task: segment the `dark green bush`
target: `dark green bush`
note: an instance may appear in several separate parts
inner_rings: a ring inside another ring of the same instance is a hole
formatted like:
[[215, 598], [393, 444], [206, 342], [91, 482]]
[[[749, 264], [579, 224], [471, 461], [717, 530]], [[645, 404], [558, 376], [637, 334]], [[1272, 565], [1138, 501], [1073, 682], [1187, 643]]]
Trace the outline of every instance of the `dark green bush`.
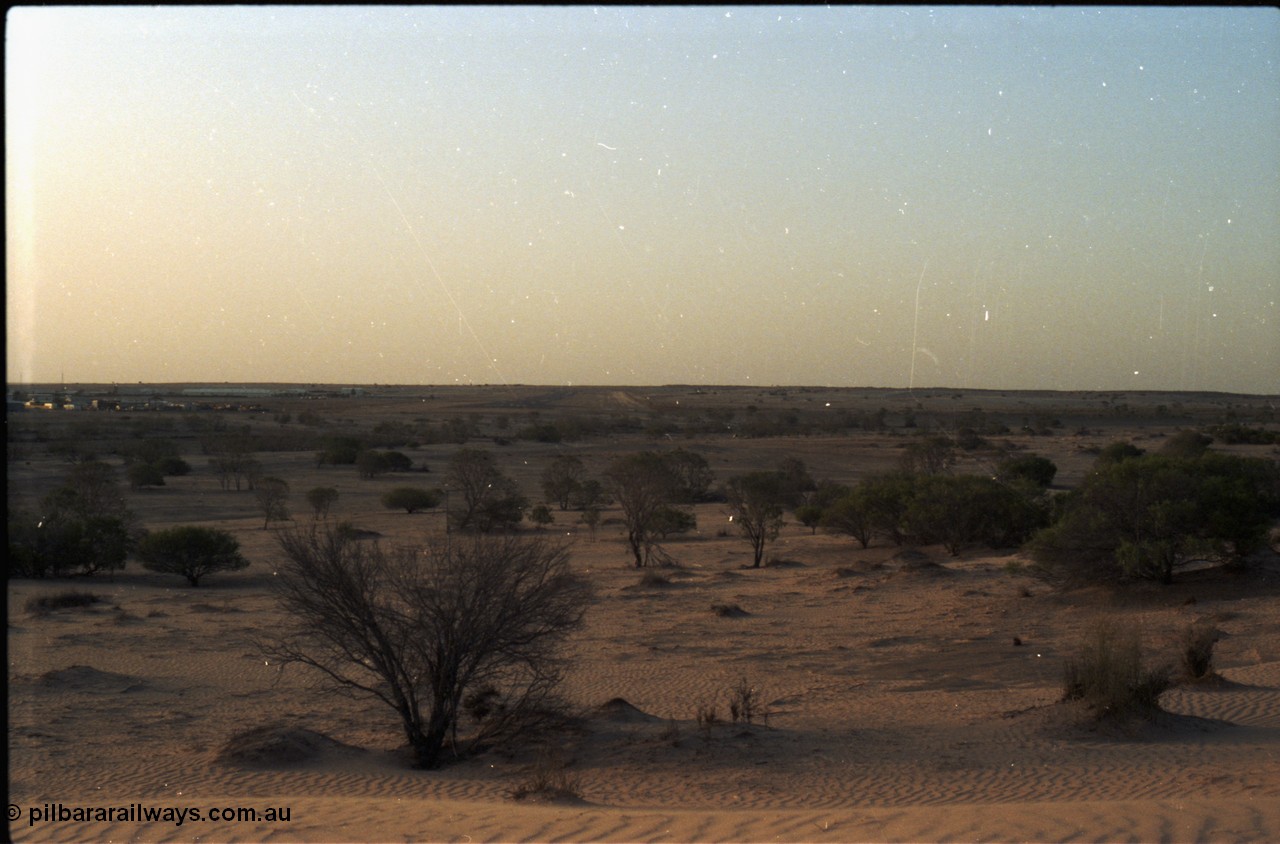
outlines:
[[1144, 451], [1131, 443], [1124, 441], [1116, 441], [1108, 445], [1101, 450], [1095, 460], [1095, 468], [1102, 469], [1112, 464], [1143, 455]]
[[127, 468], [127, 476], [131, 489], [136, 490], [146, 487], [165, 486], [164, 473], [156, 465], [148, 463], [134, 463]]
[[1030, 549], [1042, 571], [1054, 578], [1079, 582], [1133, 578], [1171, 582], [1177, 566], [1195, 560], [1222, 562], [1241, 559], [1264, 543], [1269, 525], [1280, 513], [1280, 467], [1274, 461], [1206, 453], [1197, 458], [1171, 458], [1157, 454], [1132, 457], [1100, 466], [1063, 504], [1054, 523], [1031, 539]]
[[354, 465], [363, 449], [363, 444], [360, 438], [340, 435], [323, 438], [321, 449], [317, 456], [317, 465]]
[[1164, 456], [1178, 458], [1197, 458], [1206, 452], [1213, 439], [1198, 432], [1190, 430], [1185, 430], [1179, 432], [1164, 442], [1158, 452]]
[[157, 572], [183, 575], [193, 587], [198, 586], [202, 578], [214, 572], [242, 570], [250, 563], [239, 554], [239, 545], [231, 534], [222, 530], [198, 526], [181, 526], [154, 532], [145, 537], [138, 545], [137, 554], [146, 569]]
[[993, 547], [1012, 547], [1020, 545], [1047, 522], [1047, 511], [1037, 501], [992, 478], [974, 475], [934, 475], [919, 477], [905, 515], [906, 529], [915, 541], [923, 544], [939, 542], [953, 555], [957, 555], [964, 546], [980, 543]]
[[155, 461], [154, 464], [165, 476], [184, 476], [190, 473], [191, 467], [189, 463], [180, 457], [176, 456], [167, 456]]
[[315, 487], [308, 491], [305, 497], [308, 504], [312, 507], [314, 518], [317, 520], [326, 519], [330, 509], [339, 497], [339, 491], [333, 487]]
[[423, 510], [431, 509], [441, 504], [442, 496], [441, 491], [409, 486], [401, 486], [388, 491], [381, 496], [381, 504], [389, 509], [403, 509], [410, 514]]
[[1038, 456], [1026, 456], [1004, 460], [997, 467], [997, 478], [1006, 483], [1023, 482], [1042, 489], [1050, 487], [1057, 472], [1057, 466], [1049, 459]]

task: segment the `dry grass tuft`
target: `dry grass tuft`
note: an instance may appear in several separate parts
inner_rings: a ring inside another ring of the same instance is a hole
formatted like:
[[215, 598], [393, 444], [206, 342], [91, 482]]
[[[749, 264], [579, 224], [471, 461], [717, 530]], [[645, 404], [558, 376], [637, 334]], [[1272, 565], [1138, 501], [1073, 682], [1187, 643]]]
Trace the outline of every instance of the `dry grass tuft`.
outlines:
[[511, 790], [510, 795], [514, 800], [563, 801], [581, 801], [581, 776], [567, 769], [567, 764], [559, 752], [547, 750], [540, 753], [527, 772], [526, 779]]
[[1098, 720], [1117, 720], [1135, 716], [1150, 721], [1161, 712], [1158, 697], [1171, 686], [1171, 670], [1166, 666], [1148, 668], [1142, 661], [1141, 640], [1136, 627], [1131, 624], [1119, 625], [1109, 621], [1096, 623], [1081, 644], [1077, 656], [1067, 661], [1064, 674], [1064, 701], [1083, 701]]

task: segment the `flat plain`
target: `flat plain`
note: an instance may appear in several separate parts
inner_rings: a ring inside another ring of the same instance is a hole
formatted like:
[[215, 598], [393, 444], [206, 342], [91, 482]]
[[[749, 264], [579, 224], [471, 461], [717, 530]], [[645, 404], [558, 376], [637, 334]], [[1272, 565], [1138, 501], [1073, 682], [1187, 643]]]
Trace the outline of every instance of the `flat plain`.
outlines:
[[[388, 511], [379, 496], [398, 484], [439, 487], [458, 444], [430, 432], [467, 429], [467, 447], [488, 449], [533, 503], [541, 502], [540, 474], [556, 455], [576, 454], [596, 479], [614, 457], [638, 450], [683, 448], [706, 457], [716, 481], [799, 457], [814, 478], [848, 484], [891, 467], [914, 436], [972, 427], [985, 444], [962, 454], [954, 471], [989, 472], [1001, 454], [1036, 454], [1055, 461], [1059, 492], [1080, 484], [1103, 446], [1120, 439], [1152, 451], [1176, 431], [1236, 420], [1276, 428], [1277, 397], [1176, 393], [1082, 393], [806, 388], [576, 388], [492, 387], [367, 387], [352, 397], [327, 390], [199, 400], [254, 410], [25, 411], [9, 414], [9, 507], [33, 507], [68, 469], [67, 441], [118, 467], [131, 439], [172, 439], [194, 470], [159, 487], [125, 491], [128, 505], [148, 529], [198, 523], [232, 532], [251, 566], [210, 576], [198, 588], [130, 562], [123, 572], [73, 580], [9, 580], [9, 769], [12, 839], [35, 841], [943, 841], [1266, 841], [1280, 837], [1280, 562], [1269, 548], [1238, 569], [1182, 572], [1172, 585], [1056, 587], [1037, 578], [1019, 549], [900, 547], [878, 540], [869, 546], [788, 520], [758, 569], [720, 502], [694, 505], [698, 528], [663, 543], [675, 564], [649, 584], [631, 564], [615, 507], [592, 535], [574, 511], [552, 507], [553, 523], [519, 530], [569, 543], [572, 566], [596, 587], [584, 628], [570, 638], [566, 695], [579, 715], [577, 729], [423, 772], [410, 767], [393, 713], [374, 703], [319, 694], [302, 668], [279, 669], [255, 646], [282, 622], [269, 587], [281, 551], [249, 492], [223, 489], [201, 448], [202, 433], [245, 429], [269, 448], [254, 452], [265, 473], [289, 481], [294, 522], [312, 521], [301, 494], [318, 485], [339, 489], [329, 521], [347, 521], [388, 544], [413, 544], [444, 533], [444, 512]], [[1100, 618], [1135, 624], [1153, 661], [1172, 657], [1179, 632], [1196, 622], [1216, 627], [1219, 683], [1174, 686], [1159, 701], [1169, 718], [1122, 734], [1089, 728], [1061, 698], [1064, 660]], [[352, 466], [317, 465], [315, 442], [326, 434], [387, 435], [411, 429], [412, 471], [362, 479]], [[30, 808], [65, 807], [288, 808], [288, 821], [30, 820]], [[511, 796], [548, 764], [564, 776], [572, 794], [544, 800]], [[70, 588], [94, 592], [101, 602], [40, 614], [27, 610], [30, 599]], [[762, 712], [749, 723], [729, 720], [726, 701], [743, 685], [755, 691]], [[159, 385], [120, 401], [191, 402], [182, 391], [208, 385]], [[1213, 444], [1215, 449], [1276, 460], [1277, 446]], [[521, 434], [548, 425], [573, 435], [546, 442]], [[273, 727], [275, 742], [248, 747], [245, 732]], [[721, 721], [707, 726], [697, 716], [708, 704], [719, 707]]]

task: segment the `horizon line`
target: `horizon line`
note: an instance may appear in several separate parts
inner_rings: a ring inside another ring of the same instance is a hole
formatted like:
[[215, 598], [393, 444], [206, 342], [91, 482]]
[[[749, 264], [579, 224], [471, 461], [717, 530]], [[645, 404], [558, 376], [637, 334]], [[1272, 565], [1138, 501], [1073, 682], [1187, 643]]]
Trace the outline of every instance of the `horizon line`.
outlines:
[[1055, 388], [926, 386], [900, 387], [869, 385], [851, 386], [791, 383], [757, 384], [711, 384], [674, 382], [657, 384], [634, 384], [584, 383], [580, 384], [515, 382], [511, 383], [409, 383], [276, 381], [206, 381], [68, 382], [41, 381], [19, 382], [7, 381], [7, 390], [39, 387], [83, 390], [89, 388], [119, 389], [197, 387], [202, 388], [227, 388], [284, 387], [310, 389], [372, 388], [377, 389], [491, 389], [500, 390], [520, 388], [553, 389], [594, 389], [635, 390], [652, 389], [733, 390], [785, 389], [796, 390], [881, 391], [913, 394], [920, 392], [986, 393], [1030, 393], [1053, 394], [1089, 393], [1218, 395], [1262, 398], [1280, 398], [1280, 392], [1249, 392], [1209, 389], [1137, 388]]

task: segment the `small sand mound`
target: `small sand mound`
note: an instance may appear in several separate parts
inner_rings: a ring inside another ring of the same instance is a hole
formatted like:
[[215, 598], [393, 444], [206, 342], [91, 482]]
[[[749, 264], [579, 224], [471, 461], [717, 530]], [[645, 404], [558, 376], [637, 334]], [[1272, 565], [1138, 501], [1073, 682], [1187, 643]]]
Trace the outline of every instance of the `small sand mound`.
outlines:
[[843, 565], [838, 567], [833, 570], [833, 576], [841, 579], [858, 576], [865, 576], [875, 572], [881, 571], [885, 568], [881, 562], [871, 563], [859, 561], [849, 565]]
[[74, 665], [67, 668], [49, 671], [39, 677], [41, 685], [51, 689], [83, 692], [116, 693], [134, 692], [145, 688], [145, 683], [136, 677], [98, 670], [90, 666]]
[[199, 602], [189, 606], [188, 611], [202, 613], [222, 613], [243, 612], [239, 608], [228, 605], [229, 604], [216, 605], [204, 602]]
[[904, 549], [893, 556], [891, 560], [897, 564], [897, 568], [889, 577], [904, 575], [935, 576], [946, 576], [954, 573], [945, 566], [934, 561], [926, 554], [914, 549]]
[[606, 720], [625, 723], [649, 723], [661, 721], [657, 717], [644, 712], [621, 697], [615, 697], [597, 707], [596, 712], [598, 716]]
[[629, 586], [623, 587], [624, 590], [649, 589], [667, 589], [677, 585], [664, 575], [654, 571], [646, 571], [641, 577], [638, 582]]
[[1133, 715], [1120, 718], [1100, 718], [1082, 701], [1068, 701], [1034, 707], [1028, 710], [1006, 713], [1004, 717], [1021, 719], [1034, 730], [1043, 736], [1059, 740], [1160, 741], [1191, 739], [1204, 733], [1234, 726], [1231, 722], [1158, 710], [1145, 716]]
[[218, 753], [215, 760], [219, 764], [236, 767], [269, 768], [295, 765], [315, 760], [330, 752], [353, 752], [358, 750], [314, 731], [277, 724], [259, 727], [233, 735]]

